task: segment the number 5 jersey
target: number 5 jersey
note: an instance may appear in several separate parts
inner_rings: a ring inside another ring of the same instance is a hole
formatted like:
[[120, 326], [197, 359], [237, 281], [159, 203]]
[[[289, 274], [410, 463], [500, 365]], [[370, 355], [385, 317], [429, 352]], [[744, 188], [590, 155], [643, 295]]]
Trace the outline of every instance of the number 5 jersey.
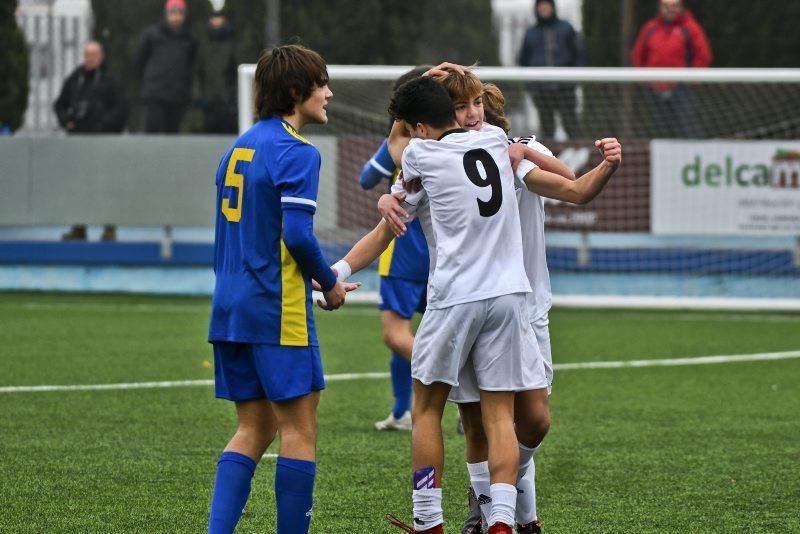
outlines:
[[311, 283], [309, 274], [302, 271], [283, 241], [283, 210], [292, 209], [315, 213], [321, 161], [320, 152], [286, 122], [277, 117], [260, 121], [239, 137], [222, 159], [216, 177], [217, 186], [214, 271], [216, 276], [208, 341], [220, 341], [298, 346], [318, 346], [312, 312]]

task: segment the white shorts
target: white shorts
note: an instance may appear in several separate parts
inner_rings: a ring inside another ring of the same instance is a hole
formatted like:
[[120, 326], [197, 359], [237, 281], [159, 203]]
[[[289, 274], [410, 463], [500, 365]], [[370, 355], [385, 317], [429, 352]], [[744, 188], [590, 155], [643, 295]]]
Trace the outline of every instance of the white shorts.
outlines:
[[[517, 391], [547, 388], [549, 394], [551, 386], [552, 374], [552, 364], [550, 354], [549, 332], [547, 316], [544, 316], [544, 323], [540, 320], [529, 324], [530, 328], [534, 335], [536, 344], [530, 348], [522, 355], [523, 363], [527, 372], [520, 372], [520, 375], [525, 375], [524, 379], [531, 387], [523, 388]], [[459, 385], [451, 390], [448, 400], [457, 403], [470, 403], [479, 402], [480, 398], [479, 388], [475, 379], [475, 375], [465, 368], [459, 376]]]
[[549, 324], [549, 316], [546, 314], [531, 323], [535, 335], [539, 350], [544, 362], [545, 374], [547, 381], [548, 393], [551, 393], [554, 374], [550, 341]]
[[534, 333], [528, 322], [524, 294], [519, 293], [502, 296], [440, 309], [427, 310], [416, 334], [412, 354], [412, 377], [427, 385], [436, 382], [446, 383], [459, 389], [462, 384], [471, 391], [522, 391], [547, 387], [544, 372], [536, 373], [532, 370], [534, 361], [541, 361]]

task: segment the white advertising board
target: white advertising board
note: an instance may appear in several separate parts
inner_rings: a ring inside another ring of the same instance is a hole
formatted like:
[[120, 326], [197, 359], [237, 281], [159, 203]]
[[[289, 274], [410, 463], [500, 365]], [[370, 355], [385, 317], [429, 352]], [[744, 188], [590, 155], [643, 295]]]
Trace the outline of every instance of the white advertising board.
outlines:
[[800, 141], [691, 141], [653, 140], [651, 144], [651, 226], [653, 234], [792, 235], [800, 235]]

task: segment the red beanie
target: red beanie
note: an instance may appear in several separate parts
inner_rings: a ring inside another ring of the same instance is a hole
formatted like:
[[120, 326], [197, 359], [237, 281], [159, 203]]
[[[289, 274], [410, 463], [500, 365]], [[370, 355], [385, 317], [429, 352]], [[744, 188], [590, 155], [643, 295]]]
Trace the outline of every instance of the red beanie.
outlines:
[[167, 0], [165, 7], [166, 12], [167, 11], [175, 9], [179, 9], [185, 11], [186, 9], [186, 5], [185, 0]]

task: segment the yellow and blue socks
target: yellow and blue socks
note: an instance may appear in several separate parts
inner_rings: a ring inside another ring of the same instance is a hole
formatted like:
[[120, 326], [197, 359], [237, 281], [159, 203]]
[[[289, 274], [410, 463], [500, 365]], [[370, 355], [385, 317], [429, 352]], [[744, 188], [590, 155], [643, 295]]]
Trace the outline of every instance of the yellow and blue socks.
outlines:
[[410, 409], [412, 392], [411, 366], [410, 362], [397, 353], [392, 353], [392, 357], [390, 363], [390, 370], [391, 380], [394, 398], [394, 404], [392, 412], [394, 418], [399, 419]]
[[229, 534], [233, 532], [241, 516], [251, 489], [251, 482], [256, 466], [256, 462], [246, 456], [236, 452], [227, 451], [222, 453], [218, 461], [218, 465], [211, 504], [208, 532], [210, 534]]
[[277, 460], [275, 480], [275, 490], [277, 505], [277, 534], [300, 534], [308, 532], [311, 519], [316, 468], [316, 462], [289, 458], [280, 456]]

